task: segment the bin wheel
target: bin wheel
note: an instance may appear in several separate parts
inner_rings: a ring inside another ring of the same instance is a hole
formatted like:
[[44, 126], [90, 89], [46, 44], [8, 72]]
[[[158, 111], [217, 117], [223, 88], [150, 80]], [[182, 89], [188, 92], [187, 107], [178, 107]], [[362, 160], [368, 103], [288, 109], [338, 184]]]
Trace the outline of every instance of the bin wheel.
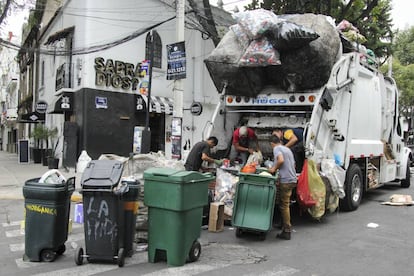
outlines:
[[117, 262], [119, 267], [123, 267], [125, 263], [125, 257], [124, 248], [120, 248], [118, 252], [118, 257]]
[[53, 262], [55, 260], [56, 256], [56, 252], [50, 249], [46, 249], [42, 250], [40, 255], [41, 261], [48, 262]]
[[59, 246], [56, 252], [58, 255], [62, 255], [66, 250], [66, 248], [65, 244], [61, 244], [63, 245]]
[[236, 228], [236, 229], [235, 233], [236, 237], [240, 238], [242, 236], [243, 232], [241, 228]]
[[75, 259], [75, 263], [78, 265], [82, 265], [83, 263], [83, 258], [84, 252], [82, 247], [78, 247], [76, 250], [74, 258]]
[[266, 240], [267, 232], [262, 232], [258, 235], [260, 235], [259, 238], [259, 240], [263, 241]]
[[200, 243], [196, 240], [197, 241], [194, 241], [191, 248], [189, 252], [189, 260], [190, 262], [194, 262], [198, 260], [201, 254], [201, 247]]

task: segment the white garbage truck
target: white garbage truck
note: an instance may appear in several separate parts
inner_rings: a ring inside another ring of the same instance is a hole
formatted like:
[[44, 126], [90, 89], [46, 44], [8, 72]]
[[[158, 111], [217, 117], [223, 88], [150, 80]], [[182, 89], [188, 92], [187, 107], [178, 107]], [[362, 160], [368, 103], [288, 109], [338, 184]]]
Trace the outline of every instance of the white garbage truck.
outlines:
[[[398, 106], [399, 93], [395, 82], [392, 78], [383, 75], [371, 57], [359, 51], [344, 51], [342, 43], [323, 84], [318, 87], [297, 89], [298, 86], [286, 85], [262, 84], [255, 95], [244, 95], [236, 89], [228, 89], [230, 78], [222, 83], [222, 97], [212, 118], [208, 135], [215, 135], [230, 147], [233, 130], [241, 125], [246, 125], [256, 131], [264, 158], [272, 158], [272, 151], [268, 140], [274, 128], [303, 128], [303, 142], [307, 159], [311, 159], [320, 164], [327, 159], [333, 159], [345, 172], [343, 187], [345, 195], [339, 202], [340, 210], [351, 211], [357, 209], [365, 192], [379, 187], [387, 183], [398, 181], [403, 188], [410, 187], [410, 167], [411, 151], [404, 146], [403, 135]], [[217, 87], [217, 79], [207, 59], [206, 65]], [[301, 82], [306, 83], [306, 76], [302, 75]]]

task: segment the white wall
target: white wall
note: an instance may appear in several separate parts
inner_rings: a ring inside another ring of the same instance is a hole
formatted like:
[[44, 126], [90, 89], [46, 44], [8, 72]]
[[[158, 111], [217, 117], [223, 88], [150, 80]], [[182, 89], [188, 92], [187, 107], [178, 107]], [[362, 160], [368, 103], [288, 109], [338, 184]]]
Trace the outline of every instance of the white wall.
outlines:
[[[71, 0], [66, 2], [63, 10], [44, 35], [42, 45], [50, 35], [69, 27], [75, 26], [73, 42], [73, 50], [84, 49], [99, 45], [105, 45], [126, 37], [137, 31], [150, 27], [175, 15], [175, 9], [155, 0], [138, 1], [134, 0], [124, 0], [120, 1], [106, 0], [85, 1], [81, 0]], [[211, 117], [219, 98], [218, 94], [211, 80], [203, 61], [214, 48], [212, 41], [202, 39], [200, 31], [185, 29], [185, 40], [187, 60], [187, 77], [184, 81], [184, 108], [188, 109], [193, 101], [200, 101], [203, 106], [203, 113], [196, 117], [192, 116], [188, 110], [184, 110], [183, 127], [183, 141], [190, 139], [192, 145], [204, 138], [202, 133], [206, 123]], [[148, 32], [144, 32], [142, 35], [122, 44], [97, 52], [73, 56], [72, 61], [75, 79], [73, 88], [75, 91], [85, 87], [97, 89], [130, 93], [136, 93], [129, 89], [115, 88], [95, 85], [95, 58], [99, 57], [131, 63], [135, 65], [145, 59], [145, 39]], [[176, 23], [175, 19], [155, 28], [162, 40], [162, 69], [153, 68], [151, 95], [156, 96], [161, 96], [173, 98], [173, 81], [166, 80], [167, 62], [166, 44], [176, 43]], [[51, 103], [55, 95], [55, 80], [56, 68], [61, 64], [68, 61], [66, 57], [47, 55], [40, 55], [40, 63], [45, 60], [45, 85], [41, 89], [40, 97]], [[61, 124], [59, 115], [53, 115], [56, 124]], [[56, 45], [47, 47], [53, 49]], [[78, 85], [78, 78], [80, 78], [80, 85]], [[49, 123], [52, 119], [46, 119]], [[170, 147], [166, 147], [167, 152]]]

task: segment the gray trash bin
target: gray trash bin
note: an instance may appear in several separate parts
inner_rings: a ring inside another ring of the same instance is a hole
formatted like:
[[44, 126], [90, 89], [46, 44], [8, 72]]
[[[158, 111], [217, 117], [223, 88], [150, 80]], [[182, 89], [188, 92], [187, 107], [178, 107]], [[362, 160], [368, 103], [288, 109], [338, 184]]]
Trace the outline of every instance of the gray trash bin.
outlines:
[[[85, 242], [85, 255], [82, 247], [78, 248], [75, 254], [75, 263], [81, 265], [85, 256], [89, 262], [103, 261], [110, 262], [116, 262], [120, 267], [124, 265], [124, 259], [127, 254], [125, 246], [125, 237], [131, 235], [130, 231], [135, 231], [135, 224], [133, 229], [127, 229], [125, 222], [125, 217], [123, 205], [123, 196], [127, 195], [128, 191], [128, 182], [120, 183], [121, 177], [123, 170], [123, 165], [120, 161], [110, 160], [92, 160], [87, 166], [82, 176], [81, 181], [83, 200], [84, 226]], [[133, 244], [128, 244], [127, 248], [129, 251]], [[133, 243], [132, 239], [128, 239], [128, 242]]]

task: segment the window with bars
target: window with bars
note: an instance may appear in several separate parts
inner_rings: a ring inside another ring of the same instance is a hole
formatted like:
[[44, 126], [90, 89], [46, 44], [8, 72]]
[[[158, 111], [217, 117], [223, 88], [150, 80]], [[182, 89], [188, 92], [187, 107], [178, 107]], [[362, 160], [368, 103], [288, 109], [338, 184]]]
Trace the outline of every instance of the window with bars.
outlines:
[[[162, 44], [161, 39], [159, 35], [156, 31], [152, 31], [153, 51], [153, 65], [151, 66], [158, 68], [162, 68]], [[150, 60], [151, 46], [151, 35], [149, 32], [146, 37], [146, 47], [145, 58], [146, 60]]]

